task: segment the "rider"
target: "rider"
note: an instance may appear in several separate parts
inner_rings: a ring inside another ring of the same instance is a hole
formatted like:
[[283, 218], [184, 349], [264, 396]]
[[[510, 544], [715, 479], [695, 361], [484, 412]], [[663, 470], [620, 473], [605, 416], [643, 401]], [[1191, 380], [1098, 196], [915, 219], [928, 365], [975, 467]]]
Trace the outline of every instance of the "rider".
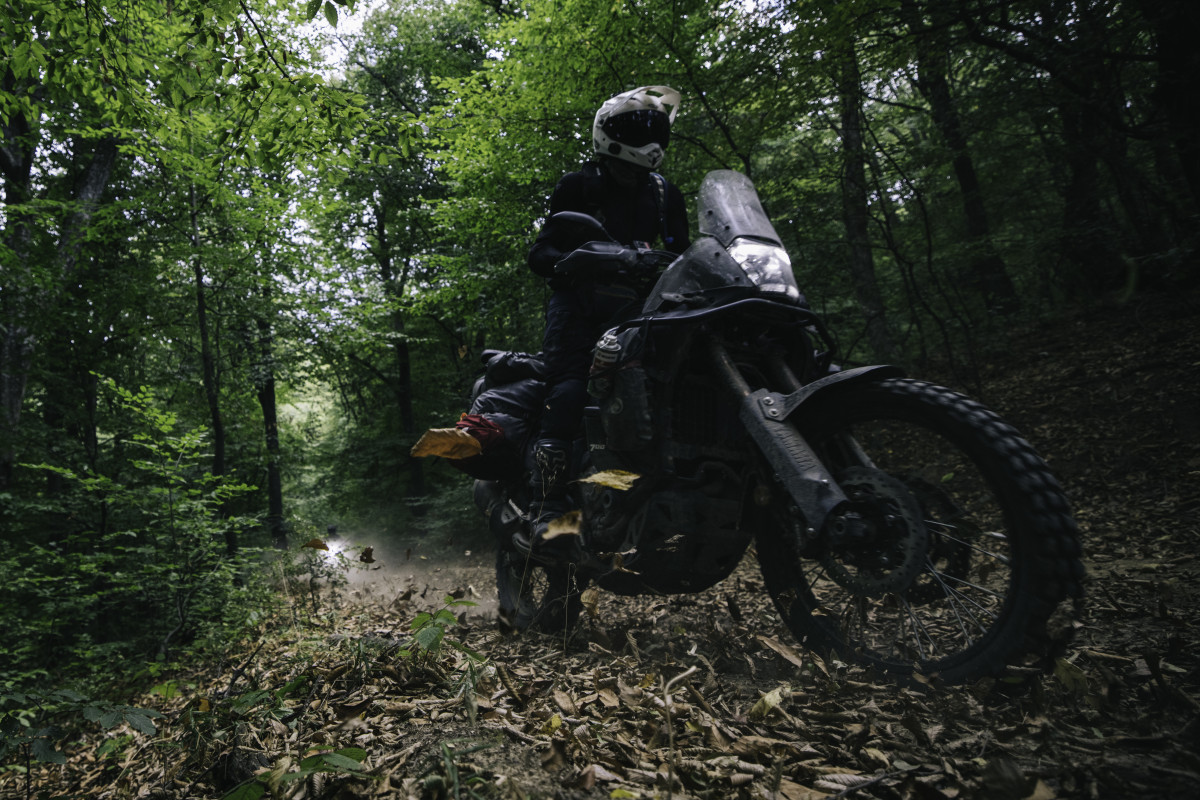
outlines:
[[[595, 341], [623, 313], [634, 309], [629, 293], [598, 278], [567, 280], [554, 274], [554, 264], [585, 242], [578, 240], [578, 229], [551, 221], [543, 227], [528, 255], [531, 270], [547, 280], [553, 292], [547, 307], [543, 346], [547, 389], [530, 488], [531, 542], [518, 533], [517, 546], [554, 556], [565, 551], [552, 540], [542, 541], [549, 522], [568, 511], [567, 484], [572, 476], [572, 443], [577, 435], [587, 397], [586, 384]], [[655, 171], [662, 163], [680, 100], [679, 92], [667, 86], [646, 86], [612, 96], [599, 109], [592, 124], [595, 159], [584, 163], [581, 170], [563, 175], [550, 198], [550, 214], [571, 210], [595, 216], [614, 240], [626, 246], [648, 248], [659, 239], [661, 248], [680, 254], [690, 244], [686, 210], [681, 192]]]

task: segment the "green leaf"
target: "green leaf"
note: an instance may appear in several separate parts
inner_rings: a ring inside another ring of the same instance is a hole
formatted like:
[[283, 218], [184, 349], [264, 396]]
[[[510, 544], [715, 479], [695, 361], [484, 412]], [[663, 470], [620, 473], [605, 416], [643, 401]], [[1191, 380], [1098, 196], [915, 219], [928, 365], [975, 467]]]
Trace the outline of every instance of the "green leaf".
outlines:
[[161, 696], [165, 699], [172, 699], [180, 695], [180, 691], [175, 681], [167, 681], [152, 687], [149, 691], [150, 694], [156, 694]]
[[252, 779], [235, 788], [231, 791], [222, 797], [222, 800], [257, 800], [262, 797], [267, 787], [256, 779]]
[[364, 749], [351, 747], [348, 747], [337, 750], [336, 754], [352, 759], [357, 762], [361, 762], [365, 760], [367, 756], [367, 753]]
[[440, 627], [435, 625], [431, 625], [416, 632], [414, 638], [421, 649], [427, 651], [436, 651], [439, 647], [445, 631]]
[[309, 678], [304, 674], [293, 679], [274, 693], [277, 698], [284, 698], [290, 695], [294, 692], [308, 684]]
[[308, 20], [312, 20], [320, 9], [322, 5], [323, 0], [308, 0], [306, 8], [306, 17]]
[[335, 753], [328, 753], [321, 756], [322, 762], [334, 771], [344, 771], [351, 772], [360, 771], [364, 768], [357, 760]]
[[486, 657], [462, 643], [449, 638], [446, 642], [452, 648], [461, 652], [469, 657], [473, 660], [481, 662], [485, 661]]
[[34, 759], [44, 763], [65, 764], [66, 760], [65, 755], [54, 748], [53, 744], [49, 739], [39, 737], [32, 740], [31, 751]]
[[156, 727], [149, 717], [132, 710], [127, 710], [123, 715], [126, 722], [132, 727], [139, 732], [148, 735], [154, 735], [157, 731]]
[[336, 28], [338, 17], [338, 12], [336, 6], [331, 2], [325, 2], [324, 9], [324, 15], [331, 26]]

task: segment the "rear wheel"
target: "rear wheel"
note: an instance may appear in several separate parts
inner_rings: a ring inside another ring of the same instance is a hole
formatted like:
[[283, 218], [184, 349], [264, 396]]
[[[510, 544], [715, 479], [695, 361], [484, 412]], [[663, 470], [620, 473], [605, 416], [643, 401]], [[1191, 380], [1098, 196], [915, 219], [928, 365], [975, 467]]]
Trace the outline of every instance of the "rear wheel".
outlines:
[[511, 548], [501, 548], [497, 554], [496, 578], [499, 602], [499, 615], [502, 624], [516, 630], [533, 630], [548, 633], [560, 633], [575, 626], [582, 607], [580, 593], [584, 586], [575, 574], [575, 568], [569, 564], [544, 565]]
[[939, 386], [903, 379], [855, 384], [811, 401], [795, 414], [802, 432], [844, 489], [853, 521], [832, 544], [810, 536], [793, 507], [781, 500], [773, 522], [758, 538], [758, 553], [767, 588], [788, 627], [811, 650], [899, 675], [917, 672], [955, 682], [998, 673], [1025, 653], [1047, 650], [1046, 623], [1062, 599], [1082, 595], [1079, 536], [1058, 483], [1030, 445], [1012, 427], [978, 403]]

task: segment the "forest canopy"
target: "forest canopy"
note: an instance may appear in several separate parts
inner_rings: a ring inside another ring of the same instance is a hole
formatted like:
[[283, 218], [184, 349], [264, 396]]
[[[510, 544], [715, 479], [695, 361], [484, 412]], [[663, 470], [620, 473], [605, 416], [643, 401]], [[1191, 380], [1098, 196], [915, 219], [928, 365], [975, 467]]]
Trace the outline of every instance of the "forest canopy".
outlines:
[[557, 179], [591, 154], [591, 116], [609, 95], [644, 84], [671, 84], [684, 96], [663, 171], [691, 203], [706, 171], [733, 168], [750, 176], [791, 254], [801, 288], [839, 336], [844, 362], [939, 366], [964, 386], [1013, 324], [1154, 287], [1194, 285], [1200, 175], [1200, 132], [1193, 109], [1200, 7], [1184, 0], [816, 0], [789, 2], [663, 0], [384, 0], [367, 4], [313, 0], [5, 0], [0, 29], [3, 204], [0, 217], [0, 622], [10, 634], [0, 649], [0, 684], [25, 685], [94, 674], [113, 658], [141, 664], [217, 635], [258, 601], [241, 577], [257, 547], [293, 547], [339, 522], [427, 532], [467, 522], [469, 495], [458, 473], [408, 457], [420, 431], [452, 422], [463, 409], [484, 348], [539, 349], [545, 288], [524, 263]]

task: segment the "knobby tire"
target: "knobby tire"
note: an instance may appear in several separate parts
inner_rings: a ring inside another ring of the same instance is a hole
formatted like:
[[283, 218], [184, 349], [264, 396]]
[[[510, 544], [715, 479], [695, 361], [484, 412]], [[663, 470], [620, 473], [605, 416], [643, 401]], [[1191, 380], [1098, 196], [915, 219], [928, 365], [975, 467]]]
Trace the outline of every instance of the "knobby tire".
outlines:
[[[917, 520], [892, 526], [921, 532], [896, 544], [878, 536], [867, 556], [848, 548], [836, 553], [814, 547], [785, 520], [766, 525], [757, 538], [757, 552], [765, 583], [783, 620], [805, 646], [825, 656], [872, 667], [896, 677], [920, 673], [953, 683], [1001, 673], [1030, 653], [1045, 659], [1056, 645], [1046, 626], [1064, 599], [1082, 597], [1080, 538], [1061, 488], [1041, 458], [1014, 428], [977, 402], [942, 387], [906, 378], [854, 384], [805, 404], [795, 415], [797, 427], [835, 474], [883, 518]], [[902, 586], [888, 584], [889, 571], [908, 557]]]

